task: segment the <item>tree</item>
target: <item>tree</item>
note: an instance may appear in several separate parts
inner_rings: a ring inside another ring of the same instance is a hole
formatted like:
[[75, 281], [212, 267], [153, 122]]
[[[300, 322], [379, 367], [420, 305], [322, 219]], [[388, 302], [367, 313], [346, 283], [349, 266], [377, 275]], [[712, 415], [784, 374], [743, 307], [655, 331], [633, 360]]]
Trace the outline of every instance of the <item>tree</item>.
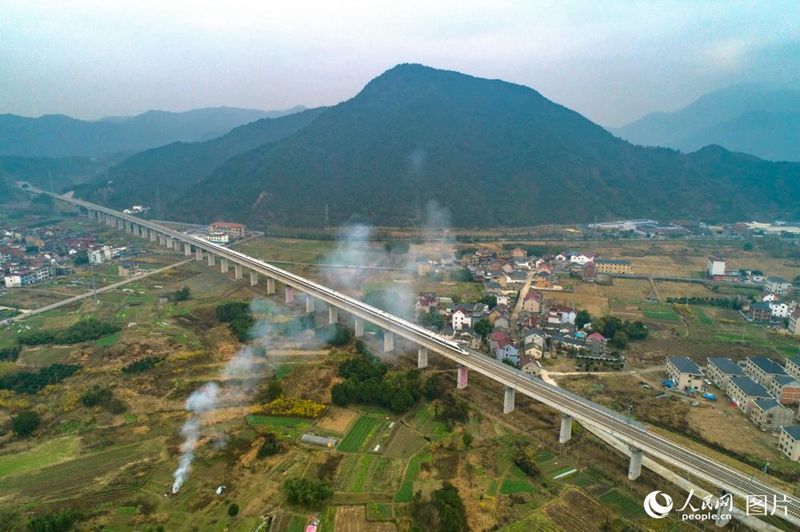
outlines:
[[619, 329], [613, 336], [610, 342], [612, 345], [620, 349], [624, 349], [628, 347], [629, 342], [627, 334], [623, 331]]
[[183, 288], [173, 293], [173, 297], [174, 301], [180, 302], [181, 301], [187, 301], [190, 297], [190, 290], [188, 286], [184, 286]]
[[754, 248], [754, 247], [753, 243], [749, 242], [745, 242], [743, 245], [743, 250], [748, 252], [753, 250]]
[[33, 433], [41, 424], [41, 420], [39, 416], [36, 412], [28, 410], [21, 411], [17, 416], [12, 418], [12, 431], [20, 437], [26, 437]]
[[272, 379], [268, 385], [266, 394], [266, 398], [268, 402], [274, 401], [283, 395], [283, 391], [281, 382], [276, 379]]
[[82, 254], [77, 254], [73, 260], [73, 263], [75, 266], [84, 265], [88, 264], [89, 262], [88, 254], [80, 253]]
[[582, 309], [576, 315], [575, 324], [578, 329], [582, 329], [586, 324], [591, 322], [592, 320], [591, 316], [588, 310]]
[[458, 282], [468, 282], [473, 280], [473, 274], [467, 269], [463, 268], [450, 272], [449, 276], [451, 281]]
[[262, 459], [268, 456], [272, 456], [280, 452], [280, 442], [276, 434], [270, 431], [264, 435], [265, 439], [264, 443], [259, 447], [257, 454], [258, 458]]
[[434, 400], [438, 398], [441, 394], [441, 390], [439, 376], [438, 374], [431, 374], [426, 380], [423, 389], [423, 394], [427, 400]]
[[443, 532], [462, 532], [470, 530], [467, 521], [466, 510], [457, 488], [445, 480], [441, 489], [435, 491], [433, 495], [433, 500], [437, 509], [440, 523], [439, 531]]
[[473, 328], [476, 334], [478, 334], [484, 339], [492, 332], [493, 328], [492, 324], [489, 320], [485, 318], [481, 318], [474, 326]]
[[474, 440], [473, 436], [470, 432], [466, 431], [462, 433], [462, 440], [466, 448], [470, 447]]
[[493, 294], [487, 293], [483, 294], [479, 301], [480, 302], [486, 304], [490, 309], [497, 306], [497, 297]]
[[239, 505], [235, 503], [231, 503], [228, 508], [227, 512], [230, 517], [234, 518], [238, 515], [239, 511]]

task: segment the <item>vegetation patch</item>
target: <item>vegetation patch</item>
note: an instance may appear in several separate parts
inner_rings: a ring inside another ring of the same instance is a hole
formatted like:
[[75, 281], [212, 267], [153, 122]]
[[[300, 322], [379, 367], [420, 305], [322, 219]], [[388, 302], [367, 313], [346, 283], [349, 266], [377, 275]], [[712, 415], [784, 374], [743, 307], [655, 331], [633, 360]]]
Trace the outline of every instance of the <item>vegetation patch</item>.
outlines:
[[246, 418], [247, 422], [252, 425], [266, 425], [291, 428], [302, 428], [310, 426], [311, 424], [307, 419], [295, 417], [280, 417], [257, 415], [248, 415]]
[[80, 365], [72, 365], [54, 364], [34, 372], [23, 372], [7, 375], [0, 377], [0, 390], [11, 390], [17, 393], [23, 393], [32, 395], [49, 385], [60, 383], [67, 378], [72, 376], [80, 369]]
[[504, 479], [500, 487], [500, 494], [509, 495], [517, 493], [533, 493], [537, 491], [531, 484], [523, 480], [509, 479]]
[[367, 416], [361, 416], [340, 443], [338, 447], [340, 451], [353, 452], [360, 450], [381, 428], [389, 424], [383, 420]]
[[262, 406], [262, 412], [269, 416], [283, 416], [292, 417], [311, 418], [316, 419], [324, 412], [326, 405], [306, 399], [289, 399], [280, 397]]

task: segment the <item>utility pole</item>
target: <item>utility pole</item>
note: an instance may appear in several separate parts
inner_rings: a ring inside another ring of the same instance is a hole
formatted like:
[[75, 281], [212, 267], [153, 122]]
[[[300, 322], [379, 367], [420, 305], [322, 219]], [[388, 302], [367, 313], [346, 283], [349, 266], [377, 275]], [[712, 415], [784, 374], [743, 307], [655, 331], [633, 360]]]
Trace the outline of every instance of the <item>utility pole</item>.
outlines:
[[95, 279], [93, 269], [93, 259], [92, 261], [91, 247], [87, 252], [89, 258], [91, 277], [93, 294], [96, 306], [99, 304], [96, 287]]

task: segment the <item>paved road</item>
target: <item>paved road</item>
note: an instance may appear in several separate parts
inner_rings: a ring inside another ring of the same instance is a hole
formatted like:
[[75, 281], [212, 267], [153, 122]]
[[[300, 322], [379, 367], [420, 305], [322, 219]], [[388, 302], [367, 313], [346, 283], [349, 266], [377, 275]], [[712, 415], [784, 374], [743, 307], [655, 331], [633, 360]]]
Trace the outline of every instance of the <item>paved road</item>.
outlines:
[[453, 341], [447, 340], [422, 327], [307, 279], [231, 249], [99, 206], [79, 200], [53, 195], [57, 198], [99, 213], [108, 214], [156, 231], [233, 262], [311, 295], [315, 298], [409, 340], [503, 384], [571, 416], [582, 423], [606, 432], [623, 442], [651, 456], [740, 497], [755, 495], [786, 501], [787, 514], [784, 518], [800, 528], [800, 500], [690, 449], [685, 448], [660, 435], [649, 432], [645, 426], [629, 418], [567, 391], [530, 376], [477, 352], [465, 349]]
[[[86, 293], [76, 296], [33, 310], [27, 311], [20, 315], [11, 318], [11, 321], [20, 321], [32, 316], [39, 314], [67, 305], [92, 297], [95, 291], [91, 291]], [[107, 292], [128, 284], [177, 266], [190, 262], [195, 259], [189, 259], [177, 263], [154, 270], [145, 273], [101, 288], [97, 289], [98, 294]]]

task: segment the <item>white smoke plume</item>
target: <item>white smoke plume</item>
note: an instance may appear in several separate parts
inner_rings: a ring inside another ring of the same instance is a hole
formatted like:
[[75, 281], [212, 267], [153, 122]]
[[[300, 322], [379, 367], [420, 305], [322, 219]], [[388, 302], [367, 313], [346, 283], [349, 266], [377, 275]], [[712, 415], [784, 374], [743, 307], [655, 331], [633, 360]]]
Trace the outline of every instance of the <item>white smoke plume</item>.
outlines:
[[[216, 382], [209, 382], [191, 394], [186, 401], [185, 409], [193, 415], [182, 425], [180, 433], [184, 440], [180, 448], [181, 454], [178, 467], [173, 474], [174, 479], [172, 493], [177, 494], [189, 475], [194, 457], [194, 452], [200, 440], [203, 427], [203, 419], [206, 414], [223, 407], [233, 406], [247, 402], [255, 385], [260, 379], [263, 373], [258, 366], [260, 361], [264, 361], [262, 354], [269, 347], [274, 330], [269, 322], [259, 321], [253, 326], [250, 335], [255, 341], [240, 348], [227, 363], [221, 374], [222, 386]], [[224, 431], [215, 431], [213, 435], [219, 448], [225, 445]], [[255, 307], [253, 302], [251, 308]]]
[[337, 245], [335, 249], [327, 258], [328, 263], [337, 265], [352, 266], [352, 268], [333, 268], [325, 269], [326, 280], [337, 288], [348, 290], [360, 289], [364, 273], [360, 268], [366, 266], [373, 266], [381, 263], [371, 243], [375, 237], [375, 229], [371, 226], [357, 223], [343, 225], [339, 230], [337, 236]]

